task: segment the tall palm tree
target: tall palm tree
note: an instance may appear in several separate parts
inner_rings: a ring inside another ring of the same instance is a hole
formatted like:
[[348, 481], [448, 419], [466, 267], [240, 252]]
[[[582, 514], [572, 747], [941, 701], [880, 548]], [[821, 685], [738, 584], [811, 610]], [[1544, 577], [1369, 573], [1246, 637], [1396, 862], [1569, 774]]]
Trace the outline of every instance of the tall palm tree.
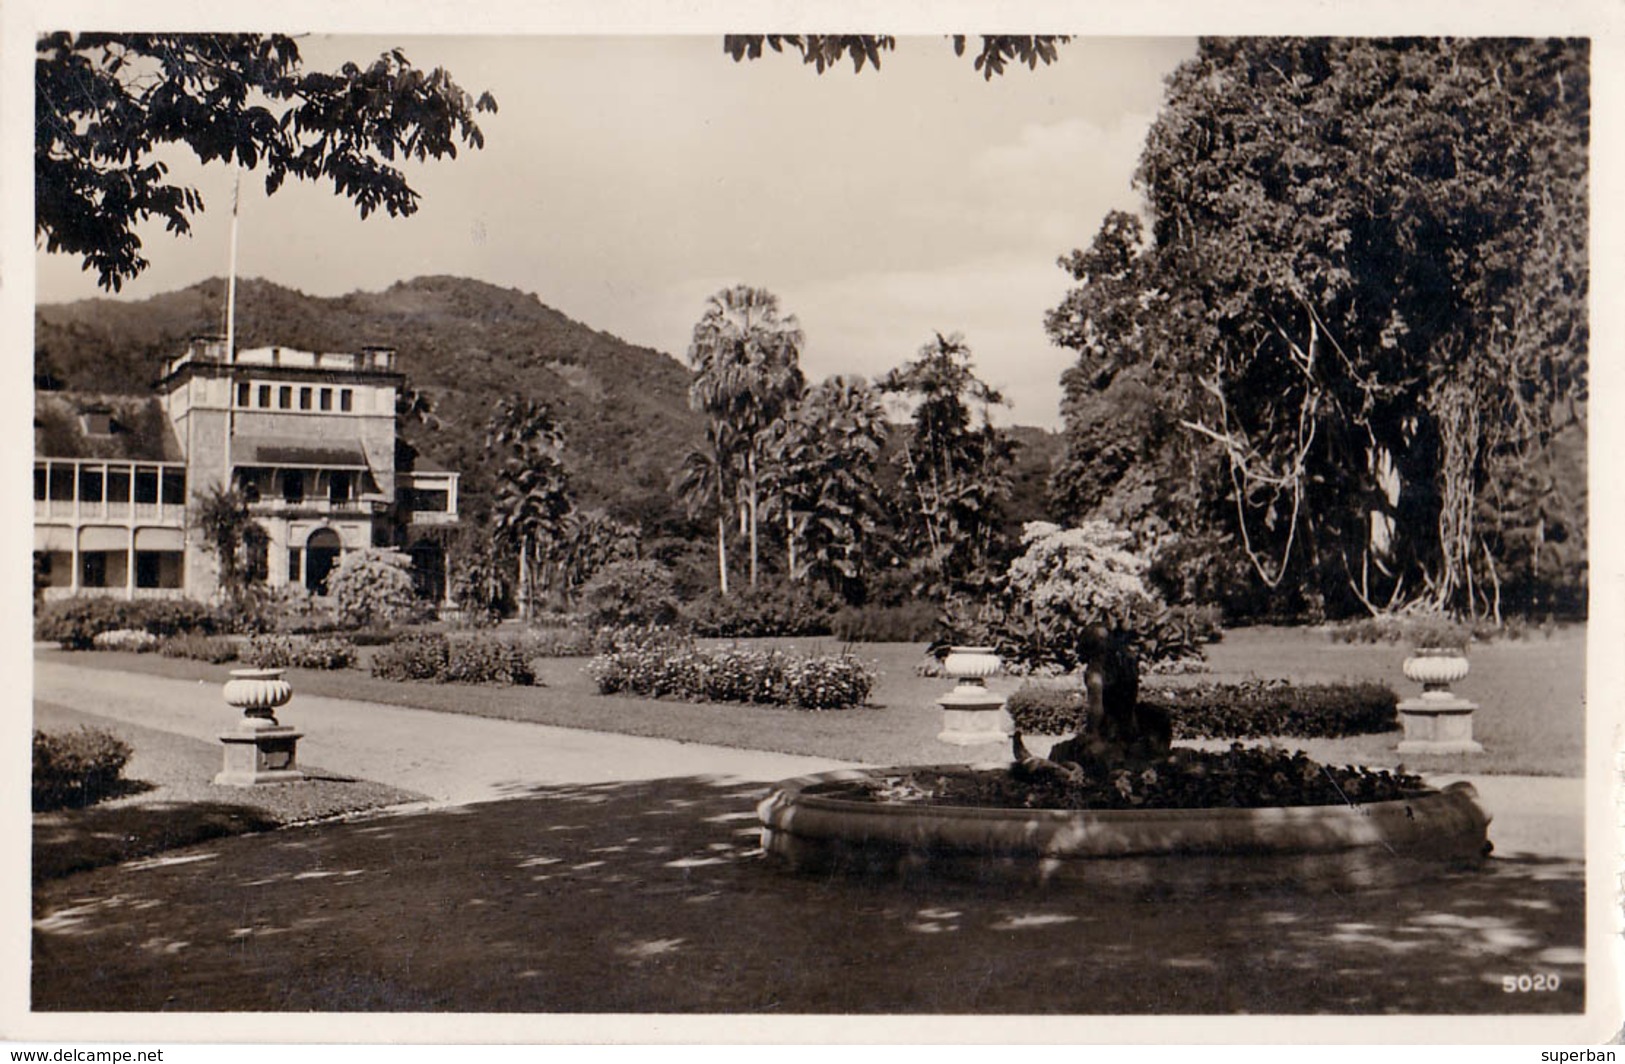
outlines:
[[804, 384], [798, 361], [804, 336], [794, 315], [781, 315], [777, 297], [764, 289], [740, 285], [713, 294], [694, 330], [688, 358], [695, 374], [690, 391], [690, 407], [709, 416], [713, 426], [727, 426], [727, 433], [717, 432], [714, 441], [732, 443], [725, 465], [737, 463], [740, 468], [739, 488], [744, 506], [750, 554], [749, 585], [756, 587], [759, 568], [759, 519], [763, 455], [769, 430], [801, 394]]
[[672, 488], [693, 518], [710, 509], [714, 509], [717, 532], [719, 590], [724, 596], [729, 592], [728, 575], [727, 526], [735, 490], [733, 472], [731, 468], [731, 444], [726, 441], [729, 434], [725, 425], [713, 422], [706, 429], [707, 445], [690, 452], [685, 458]]
[[493, 510], [493, 523], [499, 539], [513, 546], [518, 552], [521, 617], [527, 620], [531, 617], [535, 590], [534, 568], [546, 564], [561, 533], [564, 520], [573, 508], [563, 458], [564, 438], [547, 405], [517, 396], [500, 402], [487, 427], [486, 453], [504, 458], [496, 473], [497, 488]]

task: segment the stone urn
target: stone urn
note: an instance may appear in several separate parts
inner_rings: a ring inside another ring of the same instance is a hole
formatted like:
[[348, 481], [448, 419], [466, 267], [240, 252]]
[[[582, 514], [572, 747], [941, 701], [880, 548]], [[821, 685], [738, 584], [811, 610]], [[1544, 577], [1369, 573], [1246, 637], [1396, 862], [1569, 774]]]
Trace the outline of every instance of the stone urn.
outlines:
[[250, 730], [257, 730], [279, 726], [274, 711], [291, 700], [292, 694], [291, 684], [284, 678], [285, 670], [278, 668], [243, 668], [231, 670], [231, 678], [223, 687], [223, 697], [228, 704], [242, 711], [243, 718], [238, 727]]
[[1415, 649], [1402, 665], [1403, 674], [1413, 682], [1421, 684], [1424, 689], [1424, 696], [1449, 697], [1449, 687], [1463, 679], [1469, 674], [1469, 662], [1464, 650], [1458, 648], [1427, 647]]
[[938, 736], [939, 741], [961, 746], [980, 745], [1005, 741], [1014, 729], [1005, 709], [1005, 698], [988, 690], [985, 681], [999, 670], [1002, 661], [992, 647], [980, 646], [956, 646], [951, 648], [943, 663], [944, 670], [957, 685], [938, 702], [944, 712], [944, 728]]
[[297, 743], [303, 734], [277, 721], [275, 710], [291, 701], [292, 689], [280, 668], [245, 668], [233, 670], [222, 691], [225, 702], [243, 713], [236, 729], [218, 736], [224, 745], [224, 766], [213, 782], [227, 786], [246, 786], [297, 781], [305, 778], [297, 764]]
[[1469, 663], [1464, 649], [1457, 647], [1417, 647], [1403, 663], [1402, 670], [1407, 679], [1424, 687], [1421, 695], [1397, 703], [1404, 736], [1397, 749], [1400, 754], [1449, 754], [1480, 753], [1484, 749], [1473, 737], [1473, 713], [1478, 705], [1452, 693], [1450, 688], [1469, 674]]

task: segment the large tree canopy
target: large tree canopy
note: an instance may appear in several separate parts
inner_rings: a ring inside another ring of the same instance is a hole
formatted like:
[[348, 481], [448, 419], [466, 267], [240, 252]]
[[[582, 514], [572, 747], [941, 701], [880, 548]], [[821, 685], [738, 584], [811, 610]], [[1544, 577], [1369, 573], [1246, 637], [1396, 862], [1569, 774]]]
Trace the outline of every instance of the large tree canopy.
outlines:
[[[1148, 200], [1149, 243], [1131, 218], [1112, 216], [1091, 250], [1061, 260], [1080, 284], [1048, 318], [1052, 338], [1080, 354], [1065, 383], [1070, 455], [1054, 486], [1056, 497], [1089, 509], [1143, 467], [1216, 463], [1219, 508], [1142, 493], [1143, 510], [1224, 513], [1205, 531], [1246, 559], [1260, 585], [1301, 592], [1306, 607], [1381, 609], [1419, 600], [1451, 609], [1496, 612], [1505, 594], [1533, 607], [1584, 587], [1584, 484], [1563, 484], [1577, 438], [1582, 449], [1586, 395], [1588, 49], [1584, 41], [1247, 39], [1209, 40], [1170, 80], [1166, 103], [1148, 137], [1137, 180]], [[1101, 397], [1131, 389], [1147, 401], [1106, 413], [1130, 434], [1117, 448], [1102, 446]]]
[[156, 154], [165, 144], [183, 145], [205, 163], [221, 161], [264, 170], [266, 193], [274, 193], [288, 177], [330, 181], [335, 192], [355, 202], [363, 218], [381, 208], [392, 216], [412, 214], [419, 198], [396, 163], [456, 156], [458, 145], [484, 146], [474, 114], [497, 110], [491, 95], [470, 96], [443, 70], [419, 71], [396, 49], [364, 68], [348, 62], [336, 73], [304, 71], [296, 42], [288, 36], [243, 34], [75, 34], [60, 32], [39, 37], [36, 53], [35, 235], [49, 251], [80, 255], [104, 288], [116, 290], [148, 266], [135, 226], [146, 218], [161, 218], [170, 232], [185, 234], [204, 201], [196, 189], [168, 181], [168, 168]]

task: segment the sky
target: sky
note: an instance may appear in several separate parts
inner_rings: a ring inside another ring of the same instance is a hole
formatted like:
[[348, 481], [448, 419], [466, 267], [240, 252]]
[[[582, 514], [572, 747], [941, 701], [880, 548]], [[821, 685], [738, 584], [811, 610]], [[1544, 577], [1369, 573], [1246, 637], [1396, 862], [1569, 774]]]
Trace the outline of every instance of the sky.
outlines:
[[[408, 169], [422, 204], [412, 217], [359, 219], [353, 206], [321, 184], [291, 184], [267, 198], [261, 177], [245, 173], [240, 204], [237, 271], [326, 298], [430, 274], [460, 275], [523, 291], [591, 327], [682, 357], [708, 295], [740, 282], [768, 288], [804, 328], [803, 370], [812, 381], [836, 372], [876, 377], [910, 359], [938, 333], [963, 333], [980, 375], [1011, 400], [998, 421], [1059, 427], [1059, 375], [1072, 360], [1043, 334], [1043, 317], [1072, 283], [1055, 260], [1091, 240], [1108, 210], [1140, 207], [1131, 178], [1168, 74], [1195, 51], [1194, 38], [1082, 38], [1062, 47], [1059, 63], [986, 81], [941, 37], [903, 37], [878, 72], [842, 67], [820, 76], [792, 54], [737, 64], [723, 52], [721, 36], [312, 36], [299, 41], [307, 69], [334, 69], [399, 46], [419, 68], [445, 67], [467, 91], [491, 91], [501, 110], [480, 117], [486, 148]], [[140, 231], [151, 267], [117, 296], [137, 300], [228, 273], [233, 169], [173, 156], [173, 175], [200, 188], [207, 206], [189, 237], [175, 238], [155, 223]], [[75, 257], [36, 252], [36, 300], [57, 302], [105, 295]]]

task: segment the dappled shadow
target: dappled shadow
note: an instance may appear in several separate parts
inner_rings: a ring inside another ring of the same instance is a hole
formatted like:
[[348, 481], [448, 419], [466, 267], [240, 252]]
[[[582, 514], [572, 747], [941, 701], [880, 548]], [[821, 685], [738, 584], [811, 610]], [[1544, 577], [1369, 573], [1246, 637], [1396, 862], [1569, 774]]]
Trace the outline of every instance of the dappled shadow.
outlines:
[[141, 803], [91, 807], [40, 814], [34, 818], [32, 879], [36, 883], [221, 837], [276, 828], [277, 822], [263, 811], [249, 806], [222, 802], [154, 801]]
[[[1485, 869], [1394, 889], [1348, 894], [1241, 892], [1175, 901], [1091, 897], [1086, 890], [1026, 890], [933, 880], [905, 883], [790, 873], [761, 855], [753, 809], [767, 785], [695, 778], [538, 788], [504, 801], [284, 831], [212, 843], [147, 864], [106, 869], [43, 885], [36, 892], [33, 989], [35, 1009], [828, 1013], [1414, 1013], [1579, 1012], [1583, 1007], [1583, 875], [1578, 863], [1492, 860]], [[1557, 991], [1504, 992], [1503, 976], [1558, 975]]]

